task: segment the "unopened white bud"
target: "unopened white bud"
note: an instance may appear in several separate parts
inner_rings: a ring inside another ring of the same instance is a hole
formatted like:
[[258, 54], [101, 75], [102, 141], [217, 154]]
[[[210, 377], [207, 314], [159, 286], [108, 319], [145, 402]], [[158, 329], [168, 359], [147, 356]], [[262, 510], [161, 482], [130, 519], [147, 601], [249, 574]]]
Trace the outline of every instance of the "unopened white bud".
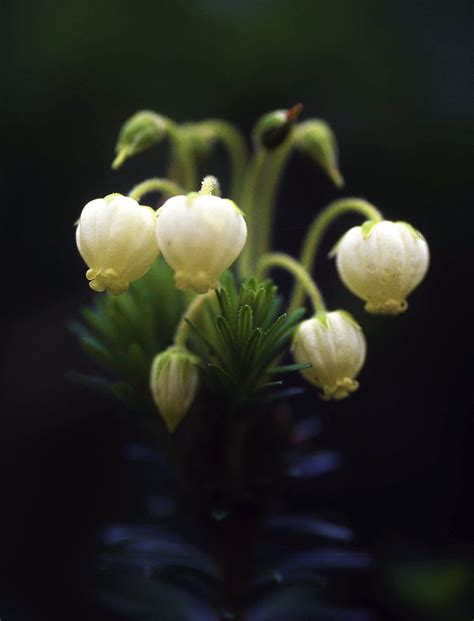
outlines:
[[404, 222], [393, 222], [387, 221], [375, 222], [369, 221], [360, 226], [354, 227], [346, 233], [336, 247], [337, 267], [341, 278], [347, 287], [356, 295], [366, 301], [366, 311], [379, 314], [399, 314], [407, 309], [406, 297], [423, 279], [427, 271], [429, 263], [429, 248], [423, 236], [410, 225]]
[[169, 431], [173, 433], [191, 406], [199, 387], [199, 376], [198, 359], [182, 347], [173, 346], [162, 352], [157, 354], [152, 364], [150, 375], [150, 387], [154, 401]]
[[347, 396], [358, 388], [358, 382], [354, 379], [358, 374], [364, 363], [366, 355], [366, 343], [362, 330], [355, 320], [346, 311], [334, 311], [327, 313], [319, 313], [313, 318], [303, 321], [298, 327], [294, 336], [292, 349], [295, 360], [298, 364], [311, 363], [311, 367], [301, 371], [302, 375], [311, 383], [322, 390], [322, 398], [339, 400]]
[[134, 200], [119, 194], [111, 194], [102, 199], [92, 200], [83, 208], [76, 231], [76, 240], [79, 251], [89, 268], [86, 273], [91, 289], [100, 292], [105, 290], [113, 294], [120, 294], [127, 290], [130, 283], [143, 276], [149, 269], [159, 253], [155, 235], [156, 213], [149, 207], [141, 206]]
[[175, 272], [176, 288], [183, 290], [191, 289], [198, 293], [204, 293], [219, 286], [218, 280], [220, 276], [238, 257], [246, 241], [247, 231], [245, 220], [237, 206], [230, 200], [211, 195], [193, 193], [186, 196], [176, 196], [167, 200], [159, 210], [156, 228], [158, 245], [166, 261]]

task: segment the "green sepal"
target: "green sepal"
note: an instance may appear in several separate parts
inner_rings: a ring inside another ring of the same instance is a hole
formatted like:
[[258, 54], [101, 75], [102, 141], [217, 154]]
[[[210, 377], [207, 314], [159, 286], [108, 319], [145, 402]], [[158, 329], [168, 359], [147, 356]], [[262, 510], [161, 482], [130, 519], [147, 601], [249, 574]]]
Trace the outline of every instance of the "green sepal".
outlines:
[[371, 233], [373, 229], [373, 228], [377, 223], [376, 221], [370, 220], [366, 220], [361, 226], [361, 230], [363, 239], [367, 239]]
[[403, 226], [403, 227], [407, 229], [414, 238], [418, 240], [420, 239], [424, 239], [423, 235], [410, 224], [404, 221], [396, 221], [398, 222], [394, 222], [394, 224]]
[[319, 311], [315, 316], [315, 319], [321, 324], [324, 329], [328, 330], [330, 326], [329, 327], [329, 322], [327, 312], [323, 311]]
[[337, 255], [338, 249], [342, 241], [345, 236], [345, 233], [333, 246], [329, 252], [328, 254], [328, 258], [332, 259], [333, 258]]

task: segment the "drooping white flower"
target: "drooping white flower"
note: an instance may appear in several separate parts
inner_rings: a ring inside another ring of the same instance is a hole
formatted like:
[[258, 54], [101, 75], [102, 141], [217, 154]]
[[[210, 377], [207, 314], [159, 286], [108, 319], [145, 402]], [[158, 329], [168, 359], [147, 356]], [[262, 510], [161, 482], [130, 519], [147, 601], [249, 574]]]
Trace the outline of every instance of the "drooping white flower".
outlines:
[[188, 411], [199, 388], [200, 380], [199, 376], [198, 359], [184, 348], [179, 346], [173, 346], [162, 352], [157, 354], [152, 364], [150, 375], [150, 387], [154, 401], [169, 431], [173, 433]]
[[120, 294], [127, 290], [130, 283], [143, 276], [149, 269], [159, 253], [155, 233], [156, 213], [149, 207], [142, 206], [134, 200], [119, 194], [111, 194], [102, 199], [92, 200], [83, 208], [76, 231], [76, 241], [80, 253], [89, 268], [86, 273], [90, 288], [99, 292], [106, 290], [113, 294]]
[[232, 264], [239, 255], [246, 241], [247, 231], [245, 220], [237, 206], [230, 200], [211, 195], [192, 193], [186, 196], [182, 195], [169, 198], [158, 211], [156, 233], [159, 247], [166, 261], [175, 272], [176, 287], [182, 290], [191, 289], [198, 293], [205, 293], [210, 289], [217, 289], [219, 276]]
[[379, 314], [399, 314], [407, 309], [406, 297], [423, 279], [427, 271], [429, 263], [429, 248], [423, 236], [410, 225], [404, 222], [393, 222], [387, 221], [375, 222], [369, 221], [360, 226], [351, 228], [343, 237], [336, 247], [336, 263], [341, 278], [347, 287], [356, 295], [366, 301], [366, 311]]
[[311, 383], [322, 390], [322, 396], [326, 399], [342, 399], [358, 388], [358, 382], [354, 379], [358, 374], [364, 363], [366, 355], [366, 343], [362, 330], [355, 320], [345, 311], [334, 311], [326, 313], [319, 313], [312, 318], [304, 321], [299, 325], [295, 332], [292, 349], [295, 361], [299, 364], [311, 363], [311, 367], [301, 371], [302, 375]]

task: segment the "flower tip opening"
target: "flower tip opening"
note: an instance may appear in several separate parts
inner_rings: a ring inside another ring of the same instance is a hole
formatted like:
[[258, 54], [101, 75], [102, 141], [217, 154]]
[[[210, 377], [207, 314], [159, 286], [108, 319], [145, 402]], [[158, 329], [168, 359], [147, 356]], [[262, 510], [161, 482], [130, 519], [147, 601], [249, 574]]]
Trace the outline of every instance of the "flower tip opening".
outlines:
[[334, 184], [337, 188], [341, 188], [345, 186], [345, 181], [340, 171], [335, 167], [331, 167], [328, 171], [328, 173], [329, 177]]
[[122, 149], [118, 150], [117, 154], [110, 167], [114, 170], [116, 170], [121, 167], [128, 157], [129, 155], [129, 149], [125, 148], [120, 148]]
[[302, 103], [297, 103], [286, 111], [286, 118], [287, 122], [292, 122], [296, 121], [299, 117], [304, 107]]

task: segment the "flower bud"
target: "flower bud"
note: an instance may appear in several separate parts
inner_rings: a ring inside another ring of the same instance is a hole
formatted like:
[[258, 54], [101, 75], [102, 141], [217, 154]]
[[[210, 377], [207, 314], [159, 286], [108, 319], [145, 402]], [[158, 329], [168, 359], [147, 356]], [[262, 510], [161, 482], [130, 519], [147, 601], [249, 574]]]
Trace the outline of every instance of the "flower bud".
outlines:
[[253, 131], [255, 141], [266, 149], [271, 150], [275, 149], [284, 142], [295, 122], [299, 116], [303, 107], [302, 104], [298, 104], [287, 110], [278, 110], [266, 114], [259, 119]]
[[152, 364], [150, 376], [150, 387], [154, 401], [170, 433], [173, 433], [191, 406], [199, 387], [199, 377], [198, 358], [180, 346], [173, 346], [156, 355]]
[[362, 367], [366, 356], [366, 344], [362, 330], [355, 320], [346, 311], [333, 311], [328, 313], [319, 313], [313, 318], [303, 321], [298, 327], [294, 336], [292, 349], [295, 360], [298, 364], [311, 363], [311, 367], [301, 371], [302, 375], [311, 383], [321, 389], [323, 398], [339, 400], [346, 397], [358, 388], [358, 382], [354, 379]]
[[380, 314], [399, 314], [407, 309], [406, 297], [421, 281], [427, 272], [429, 261], [429, 251], [428, 246], [422, 235], [407, 223], [384, 221], [379, 222], [367, 221], [361, 226], [351, 228], [343, 237], [335, 249], [337, 266], [341, 278], [347, 287], [356, 295], [366, 301], [365, 307], [368, 312]]
[[219, 286], [218, 280], [220, 276], [234, 261], [240, 253], [246, 241], [247, 231], [246, 223], [238, 207], [230, 200], [211, 195], [192, 193], [186, 196], [175, 196], [166, 201], [158, 211], [156, 233], [159, 247], [166, 261], [174, 269], [177, 288], [183, 290], [191, 289], [198, 293], [204, 293]]
[[130, 283], [143, 276], [149, 269], [159, 253], [155, 235], [156, 214], [151, 208], [139, 205], [134, 199], [117, 194], [111, 194], [102, 199], [92, 200], [83, 208], [76, 231], [76, 241], [80, 253], [89, 268], [86, 273], [90, 288], [99, 292], [106, 290], [113, 294], [120, 294], [127, 290]]
[[312, 119], [298, 125], [295, 135], [295, 143], [298, 148], [312, 158], [314, 162], [322, 168], [337, 187], [342, 187], [345, 183], [338, 166], [338, 150], [335, 137], [331, 129], [328, 124], [320, 120]]
[[116, 157], [111, 168], [119, 168], [126, 159], [143, 151], [149, 148], [162, 139], [166, 134], [167, 129], [166, 120], [159, 115], [153, 112], [144, 110], [136, 113], [125, 122], [120, 131], [116, 146]]

